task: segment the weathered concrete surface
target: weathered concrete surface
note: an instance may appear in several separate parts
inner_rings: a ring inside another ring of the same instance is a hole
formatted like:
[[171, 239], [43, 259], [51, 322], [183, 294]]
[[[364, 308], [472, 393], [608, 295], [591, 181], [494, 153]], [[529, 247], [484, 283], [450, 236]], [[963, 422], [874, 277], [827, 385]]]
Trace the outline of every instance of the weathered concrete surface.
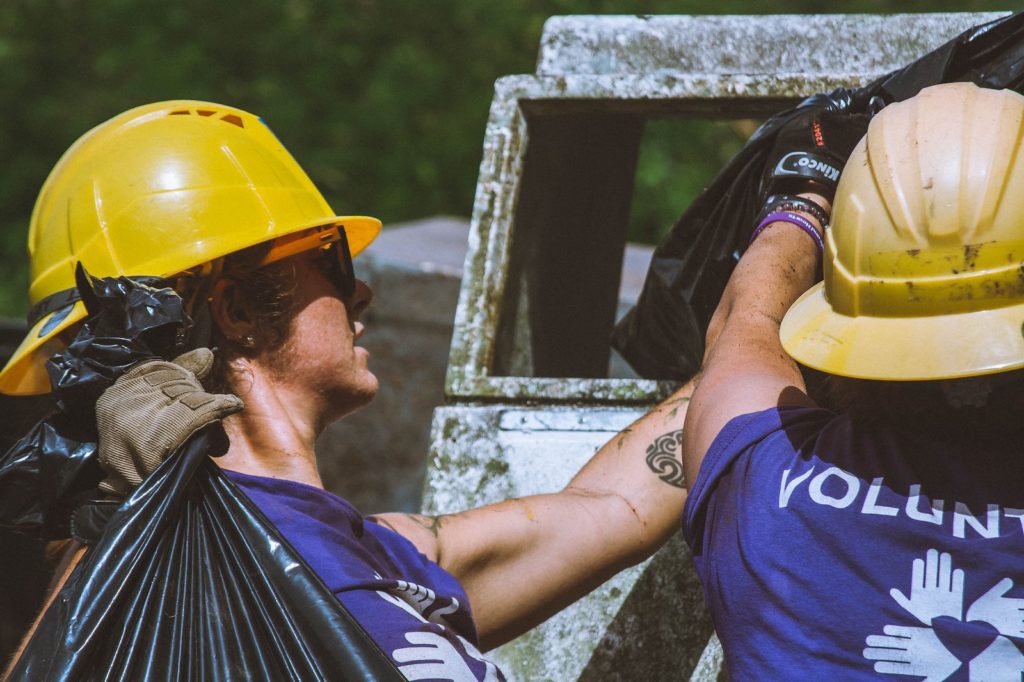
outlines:
[[536, 73], [561, 75], [640, 74], [656, 71], [713, 74], [796, 74], [809, 76], [834, 74], [839, 64], [841, 73], [860, 74], [883, 73], [906, 65], [908, 55], [921, 55], [968, 27], [996, 19], [1005, 13], [934, 14], [854, 15], [682, 16], [558, 16], [550, 18], [544, 27]]
[[728, 682], [728, 676], [724, 669], [723, 652], [717, 634], [712, 634], [690, 678], [690, 682]]
[[[858, 86], [912, 60], [969, 27], [1000, 15], [947, 15], [752, 17], [556, 17], [546, 24], [537, 74], [499, 78], [490, 110], [446, 381], [447, 406], [435, 411], [425, 497], [428, 512], [453, 511], [509, 497], [558, 489], [612, 432], [671, 389], [657, 382], [628, 379], [533, 376], [535, 364], [522, 355], [535, 333], [523, 308], [530, 267], [523, 265], [521, 240], [537, 234], [536, 224], [558, 224], [532, 206], [520, 211], [532, 144], [550, 137], [530, 133], [549, 129], [549, 124], [618, 116], [632, 132], [638, 119], [669, 116], [720, 119], [768, 115], [804, 96], [840, 86]], [[722, 653], [717, 638], [711, 637], [690, 562], [679, 542], [669, 544], [651, 560], [628, 571], [536, 629], [494, 652], [509, 677], [522, 680], [615, 680], [690, 679], [696, 682], [722, 682]], [[564, 153], [566, 172], [588, 172], [586, 163], [573, 163], [572, 149]], [[573, 192], [582, 209], [588, 209], [586, 193]], [[542, 296], [524, 304], [544, 305]], [[552, 181], [572, 183], [555, 174]], [[618, 191], [633, 190], [623, 182]]]

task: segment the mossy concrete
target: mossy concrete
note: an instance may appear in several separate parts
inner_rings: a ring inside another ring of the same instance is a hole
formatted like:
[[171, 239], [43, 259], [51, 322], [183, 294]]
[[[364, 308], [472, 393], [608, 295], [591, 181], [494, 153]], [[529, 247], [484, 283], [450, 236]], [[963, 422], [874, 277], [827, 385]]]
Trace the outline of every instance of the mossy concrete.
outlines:
[[865, 74], [884, 73], [905, 65], [911, 59], [930, 50], [967, 27], [991, 21], [1004, 13], [950, 14], [857, 15], [827, 14], [823, 15], [709, 16], [554, 16], [545, 23], [536, 74], [576, 75], [670, 72], [697, 74], [825, 74], [832, 73]]

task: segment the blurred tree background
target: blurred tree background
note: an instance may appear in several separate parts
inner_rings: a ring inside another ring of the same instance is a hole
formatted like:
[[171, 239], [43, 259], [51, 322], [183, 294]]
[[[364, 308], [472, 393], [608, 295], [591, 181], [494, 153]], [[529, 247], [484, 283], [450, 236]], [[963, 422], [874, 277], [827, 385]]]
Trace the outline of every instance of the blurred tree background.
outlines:
[[[338, 212], [377, 215], [386, 223], [440, 214], [469, 216], [493, 81], [501, 75], [533, 72], [543, 20], [555, 14], [697, 14], [956, 11], [981, 11], [1005, 8], [1003, 3], [980, 1], [849, 0], [830, 4], [806, 0], [778, 0], [770, 4], [736, 0], [523, 0], [501, 3], [482, 0], [218, 0], [4, 0], [0, 5], [0, 159], [0, 258], [4, 264], [0, 281], [0, 317], [22, 317], [27, 307], [26, 229], [34, 200], [46, 174], [70, 143], [89, 128], [125, 109], [145, 102], [175, 98], [209, 99], [259, 112], [302, 164]], [[741, 145], [750, 125], [675, 122], [651, 124], [642, 149], [631, 238], [654, 243], [707, 181]]]

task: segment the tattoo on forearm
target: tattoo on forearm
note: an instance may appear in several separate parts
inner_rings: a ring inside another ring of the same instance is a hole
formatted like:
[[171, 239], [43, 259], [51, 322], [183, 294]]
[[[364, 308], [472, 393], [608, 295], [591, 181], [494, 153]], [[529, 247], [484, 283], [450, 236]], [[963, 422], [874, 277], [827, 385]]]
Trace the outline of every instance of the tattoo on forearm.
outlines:
[[436, 517], [417, 514], [406, 514], [408, 518], [430, 532], [437, 539], [445, 515], [436, 516]]
[[668, 402], [665, 406], [673, 406], [669, 413], [669, 418], [676, 418], [679, 410], [682, 405], [688, 404], [690, 400], [690, 396], [684, 396]]
[[685, 487], [685, 482], [681, 460], [682, 438], [683, 431], [679, 429], [660, 436], [647, 448], [646, 462], [649, 467], [660, 479], [673, 486], [681, 488]]

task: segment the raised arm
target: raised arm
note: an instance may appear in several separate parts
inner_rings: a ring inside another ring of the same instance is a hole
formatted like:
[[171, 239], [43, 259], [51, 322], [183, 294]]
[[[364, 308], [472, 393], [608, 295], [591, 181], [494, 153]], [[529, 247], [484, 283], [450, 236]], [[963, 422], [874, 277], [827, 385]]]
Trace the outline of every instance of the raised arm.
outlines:
[[704, 361], [684, 432], [684, 458], [686, 475], [694, 481], [710, 445], [728, 421], [737, 416], [787, 404], [812, 404], [797, 365], [780, 346], [779, 331], [783, 316], [800, 295], [813, 284], [824, 260], [823, 228], [828, 221], [841, 170], [867, 128], [871, 103], [855, 101], [854, 93], [839, 88], [829, 95], [814, 95], [792, 111], [780, 116], [773, 147], [769, 152], [762, 187], [762, 206], [751, 244], [733, 272], [707, 331]]
[[[709, 446], [728, 421], [737, 416], [784, 404], [814, 404], [806, 394], [802, 376], [796, 364], [784, 351], [779, 340], [779, 327], [784, 314], [796, 299], [814, 283], [819, 257], [815, 239], [790, 223], [780, 222], [767, 227], [744, 254], [733, 273], [709, 326], [702, 370], [685, 425], [683, 444], [685, 469], [688, 480], [694, 480]], [[800, 213], [816, 230], [822, 226], [812, 214]], [[823, 196], [805, 195], [818, 202], [825, 203]]]
[[421, 550], [459, 578], [468, 593], [484, 648], [490, 648], [518, 636], [600, 585], [617, 572], [648, 557], [678, 529], [686, 494], [681, 459], [682, 428], [693, 387], [690, 383], [604, 445], [561, 492], [525, 497], [442, 517], [396, 514], [375, 517], [412, 540]]

